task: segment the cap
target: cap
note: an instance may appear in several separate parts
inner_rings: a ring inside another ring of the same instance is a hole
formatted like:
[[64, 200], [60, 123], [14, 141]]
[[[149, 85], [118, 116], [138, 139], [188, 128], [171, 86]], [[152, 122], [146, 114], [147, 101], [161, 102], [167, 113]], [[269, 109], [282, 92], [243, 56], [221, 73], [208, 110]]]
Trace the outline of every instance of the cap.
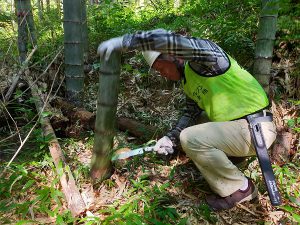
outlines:
[[160, 54], [161, 56], [161, 53], [156, 51], [145, 51], [141, 53], [143, 54], [143, 56], [150, 67], [151, 68], [153, 64], [158, 57]]

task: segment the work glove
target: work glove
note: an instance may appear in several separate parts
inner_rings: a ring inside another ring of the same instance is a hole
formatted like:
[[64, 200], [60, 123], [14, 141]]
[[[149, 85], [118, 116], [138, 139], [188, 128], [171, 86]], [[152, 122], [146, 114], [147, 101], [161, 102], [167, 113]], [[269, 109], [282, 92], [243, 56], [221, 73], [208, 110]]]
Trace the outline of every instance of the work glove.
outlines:
[[172, 154], [174, 153], [173, 144], [169, 137], [165, 136], [163, 137], [157, 141], [156, 145], [154, 147], [154, 152], [155, 150], [158, 154], [169, 155], [167, 154]]
[[98, 46], [97, 52], [100, 56], [102, 59], [104, 56], [104, 60], [106, 61], [108, 60], [110, 56], [113, 51], [122, 51], [123, 49], [123, 37], [116, 37], [103, 42]]

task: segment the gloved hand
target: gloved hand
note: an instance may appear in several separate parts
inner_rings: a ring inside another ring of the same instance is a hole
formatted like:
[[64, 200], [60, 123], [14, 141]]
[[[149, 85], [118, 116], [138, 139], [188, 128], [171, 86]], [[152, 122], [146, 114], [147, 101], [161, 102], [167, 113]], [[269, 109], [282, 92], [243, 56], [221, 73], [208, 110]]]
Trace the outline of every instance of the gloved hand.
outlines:
[[157, 153], [166, 155], [174, 153], [173, 144], [169, 137], [165, 136], [163, 137], [157, 141], [156, 145], [154, 147], [154, 151], [158, 152]]
[[122, 51], [123, 47], [123, 37], [116, 37], [103, 42], [98, 46], [97, 52], [100, 56], [102, 59], [104, 56], [104, 60], [107, 61], [109, 58], [112, 52], [113, 51], [117, 50], [118, 51]]

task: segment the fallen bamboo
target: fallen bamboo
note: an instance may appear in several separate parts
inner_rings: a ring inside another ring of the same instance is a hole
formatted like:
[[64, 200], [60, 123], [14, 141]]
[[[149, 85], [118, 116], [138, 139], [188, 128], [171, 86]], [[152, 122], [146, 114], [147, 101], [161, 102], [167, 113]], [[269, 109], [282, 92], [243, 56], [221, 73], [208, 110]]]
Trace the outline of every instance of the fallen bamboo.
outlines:
[[[74, 178], [68, 165], [67, 165], [61, 148], [55, 134], [48, 117], [41, 116], [40, 120], [44, 136], [51, 139], [48, 142], [49, 149], [55, 165], [60, 181], [62, 188], [64, 194], [69, 208], [73, 216], [77, 216], [82, 213], [86, 210], [86, 206], [78, 189], [75, 182]], [[44, 102], [40, 94], [37, 86], [28, 76], [26, 79], [29, 84], [31, 88], [32, 95], [34, 98], [35, 104], [38, 112], [42, 113], [44, 108], [43, 103]]]
[[[87, 109], [77, 107], [73, 104], [64, 99], [60, 98], [55, 98], [51, 103], [54, 107], [59, 108], [64, 116], [68, 118], [69, 121], [68, 126], [78, 126], [78, 124], [86, 130], [94, 130], [95, 122], [95, 114], [86, 110]], [[138, 138], [142, 141], [149, 141], [150, 139], [154, 139], [162, 136], [162, 130], [150, 125], [146, 125], [134, 119], [125, 117], [117, 117], [116, 122], [116, 126], [120, 131], [127, 132], [131, 135]], [[56, 128], [61, 128], [60, 126]]]

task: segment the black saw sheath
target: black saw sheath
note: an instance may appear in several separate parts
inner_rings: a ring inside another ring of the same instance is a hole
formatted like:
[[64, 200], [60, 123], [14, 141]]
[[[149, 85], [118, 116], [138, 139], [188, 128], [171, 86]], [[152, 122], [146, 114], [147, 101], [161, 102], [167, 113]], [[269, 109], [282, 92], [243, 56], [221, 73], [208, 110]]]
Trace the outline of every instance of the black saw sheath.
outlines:
[[247, 119], [249, 123], [251, 133], [259, 162], [263, 176], [271, 203], [273, 206], [277, 206], [281, 205], [281, 197], [278, 189], [277, 186], [275, 178], [267, 150], [261, 127], [261, 122], [272, 121], [272, 115], [273, 114], [262, 117], [252, 117], [251, 115], [247, 116]]

